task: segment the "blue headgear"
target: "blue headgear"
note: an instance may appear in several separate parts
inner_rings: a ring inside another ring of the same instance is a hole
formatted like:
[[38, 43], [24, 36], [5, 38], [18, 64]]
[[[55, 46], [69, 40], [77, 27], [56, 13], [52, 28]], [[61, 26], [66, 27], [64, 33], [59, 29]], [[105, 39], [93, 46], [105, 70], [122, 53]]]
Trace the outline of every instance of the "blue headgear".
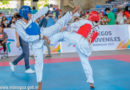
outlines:
[[32, 10], [31, 7], [27, 6], [23, 5], [25, 6], [22, 6], [19, 10], [19, 15], [25, 19], [28, 20], [28, 14], [31, 13]]

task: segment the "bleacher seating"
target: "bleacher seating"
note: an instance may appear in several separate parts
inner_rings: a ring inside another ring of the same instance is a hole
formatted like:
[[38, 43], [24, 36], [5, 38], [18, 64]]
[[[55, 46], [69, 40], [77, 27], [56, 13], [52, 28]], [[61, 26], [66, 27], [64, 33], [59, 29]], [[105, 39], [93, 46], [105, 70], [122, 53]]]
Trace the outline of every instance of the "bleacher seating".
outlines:
[[[91, 11], [95, 10], [101, 12], [99, 11], [104, 11], [104, 9], [108, 7], [109, 8], [113, 9], [114, 7], [115, 10], [113, 11], [117, 11], [116, 10], [115, 7], [120, 5], [124, 4], [125, 0], [114, 0], [114, 1], [108, 3], [103, 5], [96, 5], [96, 7], [89, 10], [90, 11]], [[130, 0], [126, 0], [128, 2], [127, 6], [130, 6]]]

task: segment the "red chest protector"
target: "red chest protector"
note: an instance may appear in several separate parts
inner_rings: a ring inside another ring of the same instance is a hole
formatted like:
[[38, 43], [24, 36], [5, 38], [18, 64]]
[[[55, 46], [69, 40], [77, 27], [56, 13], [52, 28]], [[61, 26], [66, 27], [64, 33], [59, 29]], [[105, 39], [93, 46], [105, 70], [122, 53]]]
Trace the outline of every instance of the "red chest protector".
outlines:
[[[86, 24], [82, 26], [81, 26], [77, 32], [77, 33], [81, 35], [85, 38], [87, 38], [90, 33], [92, 29], [92, 26], [90, 24]], [[89, 43], [93, 43], [94, 41], [97, 37], [99, 33], [96, 31], [94, 31], [90, 36], [89, 41], [88, 39]]]
[[87, 38], [87, 37], [91, 31], [92, 30], [92, 26], [90, 24], [86, 24], [82, 26], [81, 26], [77, 32], [77, 33], [81, 35], [85, 38]]
[[93, 43], [96, 38], [98, 37], [99, 33], [96, 31], [94, 31], [91, 35], [89, 41], [88, 39], [89, 43]]

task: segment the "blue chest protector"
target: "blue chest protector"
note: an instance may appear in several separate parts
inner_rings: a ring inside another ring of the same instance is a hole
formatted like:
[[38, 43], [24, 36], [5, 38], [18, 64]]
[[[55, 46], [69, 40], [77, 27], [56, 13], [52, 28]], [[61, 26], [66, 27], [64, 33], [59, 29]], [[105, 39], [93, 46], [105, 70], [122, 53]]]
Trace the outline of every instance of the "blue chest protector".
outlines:
[[36, 25], [36, 22], [31, 22], [31, 23], [27, 28], [26, 26], [25, 32], [29, 35], [40, 35], [40, 28], [37, 23]]

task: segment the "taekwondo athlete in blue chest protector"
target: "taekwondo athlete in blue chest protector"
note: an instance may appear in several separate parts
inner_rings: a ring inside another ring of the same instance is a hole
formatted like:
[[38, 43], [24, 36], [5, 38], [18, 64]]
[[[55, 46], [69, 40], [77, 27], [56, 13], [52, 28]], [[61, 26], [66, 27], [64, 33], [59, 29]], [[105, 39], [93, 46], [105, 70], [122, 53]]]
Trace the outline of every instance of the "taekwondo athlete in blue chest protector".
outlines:
[[90, 64], [88, 60], [88, 58], [91, 54], [92, 50], [91, 49], [91, 42], [92, 44], [91, 40], [94, 41], [98, 35], [97, 30], [98, 30], [97, 25], [95, 22], [98, 22], [100, 19], [99, 13], [95, 11], [92, 12], [91, 11], [88, 19], [89, 20], [83, 19], [78, 21], [71, 24], [70, 27], [68, 27], [66, 31], [60, 32], [56, 34], [49, 38], [51, 42], [50, 44], [54, 45], [58, 42], [61, 41], [65, 41], [69, 43], [70, 44], [75, 45], [77, 52], [79, 55], [81, 62], [82, 65], [86, 76], [87, 77], [87, 81], [90, 85], [91, 88], [94, 88], [94, 84], [93, 86], [94, 81], [93, 76], [93, 72]]
[[48, 12], [48, 7], [46, 7], [38, 11], [36, 14], [32, 15], [31, 14], [31, 8], [28, 6], [22, 6], [22, 8], [20, 8], [19, 13], [22, 18], [22, 19], [16, 22], [16, 30], [19, 35], [22, 39], [26, 41], [30, 44], [31, 44], [31, 45], [35, 59], [35, 66], [36, 76], [38, 84], [38, 90], [41, 90], [42, 88], [42, 80], [43, 64], [43, 52], [44, 38], [49, 44], [49, 40], [47, 38], [60, 31], [62, 27], [68, 23], [72, 18], [73, 14], [80, 8], [78, 7], [76, 7], [73, 12], [69, 12], [65, 14], [62, 18], [58, 20], [56, 24], [50, 27], [46, 28], [42, 28], [40, 29], [38, 25], [35, 22], [38, 18], [44, 15]]

